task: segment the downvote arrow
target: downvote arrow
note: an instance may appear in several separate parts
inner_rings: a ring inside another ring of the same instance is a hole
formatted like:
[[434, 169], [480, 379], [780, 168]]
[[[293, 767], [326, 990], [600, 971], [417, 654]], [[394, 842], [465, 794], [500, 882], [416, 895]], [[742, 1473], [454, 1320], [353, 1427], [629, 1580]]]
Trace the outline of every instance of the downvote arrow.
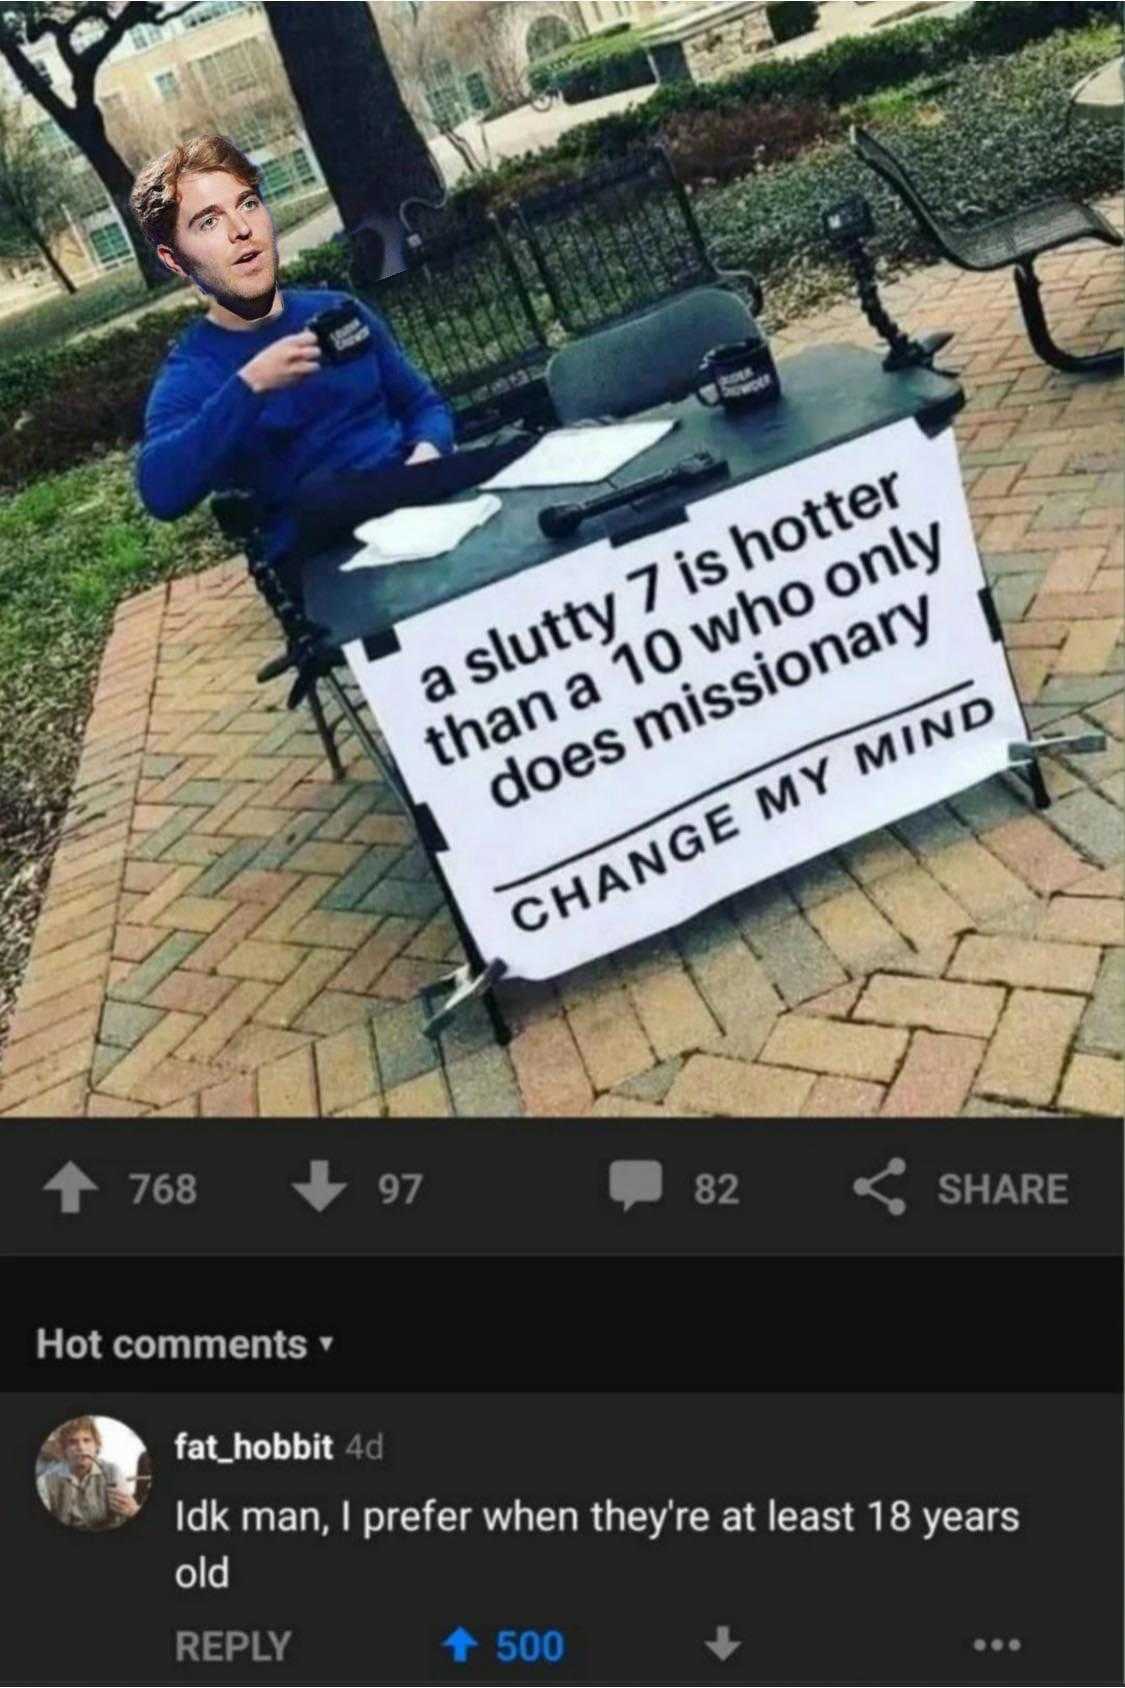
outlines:
[[307, 1182], [302, 1183], [294, 1181], [291, 1187], [319, 1213], [324, 1212], [331, 1203], [349, 1186], [344, 1182], [331, 1182], [329, 1172], [329, 1162], [325, 1160], [312, 1160], [309, 1164], [309, 1173]]
[[743, 1645], [740, 1641], [732, 1639], [729, 1625], [717, 1626], [714, 1638], [707, 1640], [704, 1644], [721, 1662], [725, 1662]]
[[321, 1335], [318, 1340], [324, 1352], [328, 1352], [332, 1346], [334, 1341], [334, 1336], [328, 1335]]
[[98, 1187], [74, 1161], [69, 1161], [42, 1187], [45, 1192], [58, 1193], [60, 1200], [60, 1211], [64, 1214], [78, 1214], [81, 1209], [82, 1194], [98, 1191]]

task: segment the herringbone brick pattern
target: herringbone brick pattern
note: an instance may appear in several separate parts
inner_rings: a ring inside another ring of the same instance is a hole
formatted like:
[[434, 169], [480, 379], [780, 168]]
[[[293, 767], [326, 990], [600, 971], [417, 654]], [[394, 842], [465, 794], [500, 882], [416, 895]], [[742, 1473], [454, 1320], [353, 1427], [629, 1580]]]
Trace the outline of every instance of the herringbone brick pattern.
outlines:
[[[1009, 276], [970, 276], [941, 265], [916, 272], [888, 291], [890, 309], [914, 331], [949, 326], [970, 402], [956, 425], [975, 524], [1032, 729], [1098, 726], [1109, 734], [1106, 753], [1047, 764], [1053, 807], [1037, 814], [1015, 781], [996, 780], [738, 896], [678, 930], [546, 985], [511, 984], [502, 991], [517, 1034], [507, 1051], [494, 1046], [482, 1013], [466, 1016], [436, 1050], [422, 1034], [417, 991], [458, 957], [453, 930], [404, 815], [351, 740], [347, 780], [333, 784], [306, 714], [284, 709], [284, 680], [259, 688], [253, 672], [279, 646], [273, 623], [248, 584], [241, 560], [125, 602], [105, 654], [77, 782], [13, 1026], [0, 1088], [0, 1113], [11, 1115], [354, 1115], [511, 1114], [948, 1115], [1019, 1111], [1109, 1114], [1122, 1112], [1123, 828], [1121, 381], [1065, 377], [1042, 366], [1027, 347]], [[1062, 344], [1092, 350], [1119, 336], [1122, 286], [1117, 253], [1080, 250], [1044, 263], [1053, 325]], [[850, 302], [779, 336], [780, 352], [820, 339], [868, 340]]]

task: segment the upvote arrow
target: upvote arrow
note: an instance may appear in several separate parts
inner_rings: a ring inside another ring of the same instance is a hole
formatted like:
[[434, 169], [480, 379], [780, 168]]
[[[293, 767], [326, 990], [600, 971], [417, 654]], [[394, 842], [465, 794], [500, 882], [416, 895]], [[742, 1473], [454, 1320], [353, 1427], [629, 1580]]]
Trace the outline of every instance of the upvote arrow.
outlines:
[[311, 1160], [309, 1164], [309, 1172], [307, 1181], [303, 1183], [294, 1181], [291, 1187], [319, 1213], [325, 1211], [330, 1204], [349, 1186], [345, 1183], [331, 1181], [329, 1173], [329, 1162], [325, 1160]]
[[479, 1645], [475, 1637], [463, 1626], [459, 1626], [442, 1641], [441, 1645], [451, 1650], [453, 1661], [457, 1664], [463, 1664], [467, 1662], [471, 1650]]
[[42, 1186], [45, 1192], [58, 1193], [60, 1200], [60, 1211], [64, 1214], [78, 1214], [81, 1209], [82, 1194], [98, 1191], [98, 1187], [75, 1162], [69, 1161]]
[[723, 1625], [716, 1628], [715, 1636], [704, 1643], [707, 1648], [722, 1662], [726, 1662], [742, 1645], [740, 1641], [732, 1639], [729, 1625]]

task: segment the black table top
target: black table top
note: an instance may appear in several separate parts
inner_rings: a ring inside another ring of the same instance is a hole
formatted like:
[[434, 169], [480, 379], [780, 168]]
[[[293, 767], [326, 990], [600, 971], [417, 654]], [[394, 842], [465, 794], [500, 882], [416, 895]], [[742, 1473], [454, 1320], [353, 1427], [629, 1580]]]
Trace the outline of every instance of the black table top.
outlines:
[[363, 548], [354, 539], [307, 561], [301, 576], [307, 615], [326, 630], [333, 646], [384, 631], [400, 621], [524, 569], [587, 546], [610, 531], [606, 524], [622, 518], [590, 518], [573, 538], [552, 542], [539, 532], [538, 511], [547, 504], [589, 500], [614, 486], [668, 469], [689, 454], [707, 450], [729, 462], [729, 478], [704, 482], [687, 492], [669, 491], [630, 509], [658, 527], [661, 511], [672, 512], [729, 486], [752, 479], [910, 416], [933, 430], [948, 422], [965, 402], [960, 384], [922, 368], [886, 373], [877, 354], [851, 345], [814, 347], [778, 363], [783, 397], [775, 404], [735, 416], [691, 398], [646, 414], [674, 417], [678, 424], [663, 440], [620, 470], [612, 483], [503, 492], [501, 511], [450, 553], [435, 559], [340, 574], [340, 566]]

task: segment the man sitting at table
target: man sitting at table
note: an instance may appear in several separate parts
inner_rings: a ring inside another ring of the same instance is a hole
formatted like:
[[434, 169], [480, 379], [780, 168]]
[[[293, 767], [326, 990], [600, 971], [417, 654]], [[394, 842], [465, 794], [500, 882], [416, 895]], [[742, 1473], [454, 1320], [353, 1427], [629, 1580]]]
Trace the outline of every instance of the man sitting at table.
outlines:
[[[205, 315], [180, 337], [161, 366], [148, 398], [136, 473], [140, 498], [151, 514], [166, 521], [182, 517], [210, 492], [231, 488], [255, 493], [265, 513], [265, 549], [272, 562], [294, 544], [297, 530], [289, 507], [298, 486], [333, 470], [392, 469], [436, 459], [453, 448], [453, 421], [449, 409], [429, 381], [408, 361], [384, 323], [363, 303], [340, 291], [279, 289], [277, 243], [272, 217], [258, 190], [258, 172], [239, 150], [222, 136], [201, 136], [179, 145], [147, 164], [134, 181], [130, 204], [144, 235], [169, 270], [191, 281], [209, 304]], [[370, 354], [321, 368], [321, 346], [307, 322], [320, 311], [343, 302], [352, 303], [371, 332]]]

